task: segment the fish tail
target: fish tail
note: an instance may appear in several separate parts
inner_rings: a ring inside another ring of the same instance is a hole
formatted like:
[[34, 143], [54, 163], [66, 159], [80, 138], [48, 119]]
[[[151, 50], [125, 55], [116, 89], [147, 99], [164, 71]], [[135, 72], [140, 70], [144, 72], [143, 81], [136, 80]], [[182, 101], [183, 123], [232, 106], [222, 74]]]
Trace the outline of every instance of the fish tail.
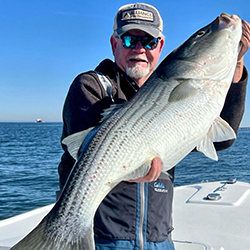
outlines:
[[51, 233], [47, 231], [47, 217], [45, 217], [38, 226], [25, 237], [9, 250], [95, 250], [95, 247], [93, 233], [93, 226], [91, 226], [84, 236], [80, 235], [73, 241], [71, 241], [67, 238], [56, 237], [56, 232]]
[[54, 249], [51, 245], [48, 239], [46, 240], [44, 236], [44, 224], [42, 221], [38, 226], [25, 237], [10, 249], [11, 250], [23, 250], [21, 249], [30, 250], [38, 250], [38, 249], [42, 250], [49, 249], [54, 250]]

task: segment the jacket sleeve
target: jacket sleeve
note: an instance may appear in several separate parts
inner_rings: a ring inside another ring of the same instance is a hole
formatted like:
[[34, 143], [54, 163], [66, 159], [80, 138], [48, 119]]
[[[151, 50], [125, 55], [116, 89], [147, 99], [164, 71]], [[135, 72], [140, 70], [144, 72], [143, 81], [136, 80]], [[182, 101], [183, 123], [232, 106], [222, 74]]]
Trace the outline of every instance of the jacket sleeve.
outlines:
[[[248, 74], [246, 68], [244, 68], [243, 75], [241, 81], [237, 83], [232, 83], [228, 92], [225, 102], [224, 106], [221, 113], [221, 118], [228, 122], [229, 124], [234, 130], [237, 134], [244, 112], [245, 108], [246, 86], [247, 86]], [[225, 149], [229, 147], [233, 144], [235, 140], [229, 140], [227, 141], [214, 143], [215, 147], [217, 151]]]
[[[110, 105], [110, 99], [98, 79], [95, 73], [85, 73], [76, 77], [69, 89], [64, 105], [63, 110], [63, 131], [61, 141], [67, 136], [86, 129], [97, 125], [100, 119], [104, 108], [108, 108]], [[69, 154], [65, 145], [62, 145], [64, 152], [62, 156], [58, 167], [59, 179], [59, 183], [60, 189], [62, 189], [67, 179], [74, 164], [74, 160]]]

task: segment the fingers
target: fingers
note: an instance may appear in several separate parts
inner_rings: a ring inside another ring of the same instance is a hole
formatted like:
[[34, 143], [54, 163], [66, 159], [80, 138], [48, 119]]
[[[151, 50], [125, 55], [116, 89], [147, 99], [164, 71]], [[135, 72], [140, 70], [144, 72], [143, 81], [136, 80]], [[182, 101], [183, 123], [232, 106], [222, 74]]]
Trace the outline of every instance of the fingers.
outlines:
[[242, 47], [238, 57], [239, 62], [248, 49], [250, 45], [250, 24], [244, 20], [242, 20], [242, 34], [241, 41]]
[[157, 180], [161, 173], [162, 167], [162, 163], [160, 158], [158, 157], [157, 157], [153, 159], [151, 163], [151, 168], [147, 175], [148, 179], [148, 182]]
[[232, 81], [232, 82], [236, 83], [240, 81], [242, 78], [243, 71], [244, 67], [243, 57], [244, 55], [247, 51], [250, 45], [250, 24], [244, 20], [242, 20], [242, 35], [240, 43], [241, 45], [241, 49], [238, 56], [238, 59], [234, 75]]
[[129, 180], [129, 182], [149, 182], [156, 181], [160, 175], [161, 174], [162, 166], [161, 158], [157, 157], [153, 159], [151, 163], [151, 167], [148, 173], [143, 177], [137, 179]]

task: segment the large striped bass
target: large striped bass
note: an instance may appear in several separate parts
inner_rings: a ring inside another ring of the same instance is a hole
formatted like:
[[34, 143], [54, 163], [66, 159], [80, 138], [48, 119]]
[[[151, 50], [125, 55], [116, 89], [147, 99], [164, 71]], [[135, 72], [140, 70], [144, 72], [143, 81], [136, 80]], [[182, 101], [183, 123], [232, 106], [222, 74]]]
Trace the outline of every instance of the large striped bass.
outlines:
[[77, 160], [60, 197], [53, 208], [33, 231], [11, 249], [30, 250], [94, 250], [93, 229], [92, 221], [96, 210], [103, 199], [120, 181], [138, 178], [144, 176], [148, 171], [152, 159], [159, 156], [163, 163], [163, 171], [167, 171], [179, 162], [191, 151], [195, 148], [216, 161], [217, 155], [212, 142], [229, 140], [235, 138], [235, 134], [232, 128], [219, 117], [235, 70], [239, 48], [239, 43], [242, 31], [240, 17], [233, 15], [221, 14], [215, 21], [198, 31], [167, 57], [163, 61], [134, 97], [129, 101], [118, 107], [113, 107], [105, 113], [105, 117], [99, 126], [67, 137], [64, 141], [71, 153]]

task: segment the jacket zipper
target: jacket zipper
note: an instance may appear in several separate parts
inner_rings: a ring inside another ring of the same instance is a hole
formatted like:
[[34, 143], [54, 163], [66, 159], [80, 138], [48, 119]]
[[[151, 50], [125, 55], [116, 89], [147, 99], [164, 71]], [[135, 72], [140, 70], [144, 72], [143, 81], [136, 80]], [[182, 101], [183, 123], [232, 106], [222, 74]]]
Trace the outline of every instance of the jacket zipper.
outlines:
[[143, 228], [144, 224], [145, 208], [145, 184], [146, 183], [142, 182], [140, 184], [140, 213], [139, 230], [139, 244], [140, 250], [142, 250], [144, 249], [144, 245]]

